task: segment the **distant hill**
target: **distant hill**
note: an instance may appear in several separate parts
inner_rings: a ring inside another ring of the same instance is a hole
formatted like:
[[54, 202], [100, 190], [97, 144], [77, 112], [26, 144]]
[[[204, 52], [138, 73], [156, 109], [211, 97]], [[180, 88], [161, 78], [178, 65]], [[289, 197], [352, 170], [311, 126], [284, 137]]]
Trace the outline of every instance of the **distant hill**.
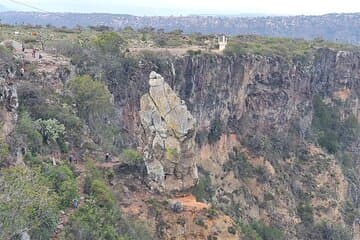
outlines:
[[330, 14], [318, 16], [274, 16], [252, 17], [196, 16], [164, 17], [143, 17], [127, 15], [109, 14], [48, 13], [21, 12], [2, 12], [0, 17], [4, 23], [15, 24], [23, 23], [28, 24], [44, 25], [49, 24], [56, 26], [76, 27], [76, 25], [85, 26], [105, 25], [116, 28], [122, 28], [128, 26], [138, 29], [146, 27], [151, 27], [168, 31], [180, 29], [187, 33], [198, 32], [209, 34], [213, 33], [217, 34], [222, 33], [231, 35], [244, 34], [252, 34], [268, 36], [311, 39], [320, 38], [331, 41], [345, 43], [360, 44], [360, 13], [346, 14]]

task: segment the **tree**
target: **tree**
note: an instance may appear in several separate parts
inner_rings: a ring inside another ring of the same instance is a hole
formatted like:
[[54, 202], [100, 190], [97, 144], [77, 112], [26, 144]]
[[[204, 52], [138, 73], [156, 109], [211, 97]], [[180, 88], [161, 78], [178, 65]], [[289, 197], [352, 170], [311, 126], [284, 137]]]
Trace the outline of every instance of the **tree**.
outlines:
[[51, 192], [44, 182], [44, 180], [38, 171], [32, 171], [26, 167], [20, 166], [0, 170], [0, 239], [11, 239], [24, 232], [30, 233], [32, 239], [50, 239], [56, 225], [57, 211], [57, 199], [55, 194]]
[[39, 152], [41, 148], [42, 144], [42, 137], [38, 130], [36, 129], [36, 125], [27, 112], [24, 112], [20, 115], [20, 119], [16, 127], [16, 133], [23, 137], [24, 142], [25, 142], [32, 152]]
[[94, 45], [99, 48], [102, 52], [111, 53], [118, 53], [120, 49], [121, 49], [125, 46], [125, 42], [120, 36], [120, 35], [114, 32], [105, 32], [98, 35], [97, 36], [93, 41]]
[[84, 119], [88, 123], [95, 117], [109, 113], [112, 109], [111, 99], [111, 95], [106, 86], [100, 82], [95, 80], [88, 76], [81, 76], [70, 80], [69, 84], [69, 88], [74, 95], [74, 99], [77, 105], [79, 112], [80, 117]]

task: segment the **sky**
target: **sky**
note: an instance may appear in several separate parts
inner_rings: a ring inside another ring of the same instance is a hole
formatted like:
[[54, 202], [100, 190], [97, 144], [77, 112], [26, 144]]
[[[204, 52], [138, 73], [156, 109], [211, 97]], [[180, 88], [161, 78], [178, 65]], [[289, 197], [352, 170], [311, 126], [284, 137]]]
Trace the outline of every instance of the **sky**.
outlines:
[[253, 14], [284, 15], [317, 15], [331, 13], [360, 12], [360, 0], [298, 0], [294, 1], [290, 0], [221, 0], [217, 1], [213, 0], [99, 0], [6, 0], [0, 0], [0, 4], [9, 9], [25, 11], [34, 11], [34, 10], [19, 3], [26, 4], [37, 8], [51, 12], [96, 12], [117, 13], [139, 15], [178, 15], [201, 14], [232, 15]]

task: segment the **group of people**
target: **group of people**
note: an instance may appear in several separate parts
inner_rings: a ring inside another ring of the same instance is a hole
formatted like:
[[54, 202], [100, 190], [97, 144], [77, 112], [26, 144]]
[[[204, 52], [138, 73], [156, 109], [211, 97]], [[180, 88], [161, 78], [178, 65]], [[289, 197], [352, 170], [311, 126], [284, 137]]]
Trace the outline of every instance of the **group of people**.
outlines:
[[[37, 49], [33, 48], [32, 53], [33, 58], [36, 58], [36, 50]], [[39, 52], [38, 58], [41, 59], [42, 59], [42, 56]]]
[[[36, 50], [34, 47], [32, 50], [32, 57], [35, 58], [36, 58]], [[22, 44], [22, 52], [26, 53], [25, 52], [25, 48], [26, 49], [24, 44]], [[38, 58], [41, 59], [44, 57], [40, 54], [42, 53], [39, 53]]]

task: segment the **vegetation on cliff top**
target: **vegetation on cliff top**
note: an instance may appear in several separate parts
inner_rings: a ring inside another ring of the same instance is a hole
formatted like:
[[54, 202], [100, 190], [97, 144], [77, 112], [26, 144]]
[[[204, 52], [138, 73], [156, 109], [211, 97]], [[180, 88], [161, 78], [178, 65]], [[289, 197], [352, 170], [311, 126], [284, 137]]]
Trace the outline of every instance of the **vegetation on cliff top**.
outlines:
[[229, 55], [238, 54], [236, 55], [247, 54], [253, 54], [269, 56], [279, 56], [284, 58], [288, 60], [304, 60], [312, 55], [316, 49], [323, 48], [328, 48], [336, 50], [353, 50], [359, 51], [360, 49], [359, 47], [352, 45], [341, 44], [329, 42], [319, 39], [308, 41], [300, 39], [279, 38], [271, 37], [266, 37], [250, 35], [238, 36], [231, 39], [224, 52], [224, 54]]

